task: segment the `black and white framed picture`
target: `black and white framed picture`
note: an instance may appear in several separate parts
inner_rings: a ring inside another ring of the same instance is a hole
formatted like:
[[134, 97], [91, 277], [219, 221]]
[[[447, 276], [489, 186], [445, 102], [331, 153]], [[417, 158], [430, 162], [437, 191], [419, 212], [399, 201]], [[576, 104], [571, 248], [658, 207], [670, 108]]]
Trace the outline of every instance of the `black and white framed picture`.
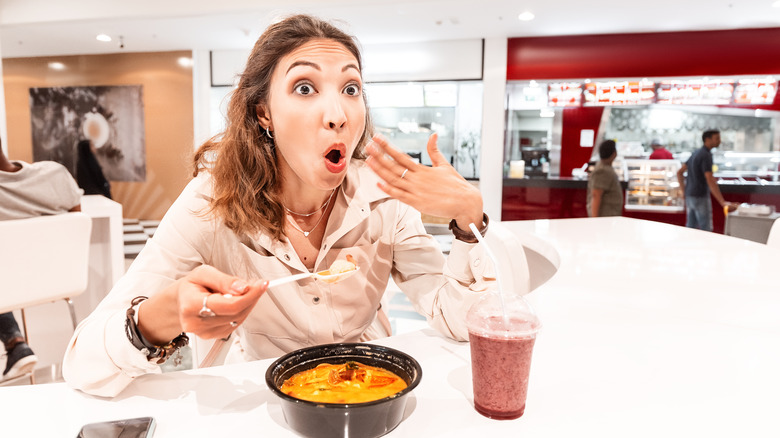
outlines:
[[30, 88], [30, 101], [33, 154], [33, 161], [51, 160], [61, 163], [75, 175], [78, 141], [90, 140], [93, 150], [106, 178], [111, 181], [126, 181], [141, 182], [146, 180], [145, 131], [144, 120], [143, 85], [99, 86]]

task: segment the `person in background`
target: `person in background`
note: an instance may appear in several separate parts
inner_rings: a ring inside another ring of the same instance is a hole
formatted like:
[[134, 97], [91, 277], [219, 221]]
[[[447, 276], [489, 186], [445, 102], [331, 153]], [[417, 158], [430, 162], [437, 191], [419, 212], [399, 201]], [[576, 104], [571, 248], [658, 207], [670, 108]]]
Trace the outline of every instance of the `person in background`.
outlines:
[[[72, 211], [80, 211], [81, 192], [72, 176], [64, 166], [52, 161], [41, 161], [30, 164], [20, 161], [10, 161], [4, 153], [0, 143], [0, 220], [22, 219], [36, 216], [57, 214]], [[38, 360], [22, 335], [12, 312], [0, 313], [0, 338], [5, 348], [7, 358], [2, 380], [10, 379], [31, 372]], [[0, 250], [5, 251], [11, 250], [0, 243]]]
[[[71, 387], [99, 396], [115, 396], [140, 375], [162, 372], [159, 366], [188, 343], [188, 333], [208, 340], [231, 336], [226, 364], [275, 357], [303, 347], [336, 342], [363, 342], [393, 334], [381, 302], [391, 277], [421, 315], [441, 334], [460, 341], [469, 339], [464, 317], [471, 305], [495, 285], [494, 272], [469, 224], [483, 235], [489, 226], [480, 191], [458, 174], [437, 147], [437, 134], [430, 136], [426, 147], [433, 166], [419, 164], [379, 135], [373, 136], [364, 88], [361, 57], [357, 40], [329, 23], [307, 15], [296, 15], [270, 25], [256, 42], [228, 105], [225, 132], [205, 142], [195, 154], [193, 179], [166, 213], [159, 227], [129, 269], [100, 304], [77, 328], [63, 359], [63, 377]], [[351, 257], [359, 270], [342, 282], [327, 285], [311, 278], [268, 289], [268, 281], [294, 274], [319, 272]], [[426, 232], [420, 214], [450, 218], [454, 241], [446, 259], [435, 239]]]
[[687, 213], [686, 227], [708, 231], [712, 231], [712, 206], [710, 198], [710, 193], [718, 201], [721, 206], [727, 208], [729, 212], [736, 210], [736, 204], [727, 202], [721, 193], [716, 180], [713, 175], [713, 163], [711, 150], [718, 147], [721, 143], [720, 132], [716, 130], [709, 130], [704, 132], [702, 136], [703, 146], [694, 152], [686, 163], [678, 170], [677, 175], [681, 193], [684, 193]]
[[656, 138], [651, 141], [651, 147], [653, 151], [649, 157], [649, 159], [673, 159], [673, 154], [663, 146], [660, 140]]
[[80, 140], [77, 146], [77, 160], [76, 179], [78, 184], [84, 191], [85, 195], [94, 194], [102, 195], [111, 200], [111, 193], [110, 184], [104, 175], [101, 167], [95, 156], [95, 150], [90, 140]]
[[621, 216], [623, 205], [623, 194], [618, 177], [612, 166], [613, 162], [617, 156], [616, 143], [612, 140], [606, 140], [600, 144], [598, 150], [600, 159], [591, 173], [588, 180], [587, 209], [589, 217]]

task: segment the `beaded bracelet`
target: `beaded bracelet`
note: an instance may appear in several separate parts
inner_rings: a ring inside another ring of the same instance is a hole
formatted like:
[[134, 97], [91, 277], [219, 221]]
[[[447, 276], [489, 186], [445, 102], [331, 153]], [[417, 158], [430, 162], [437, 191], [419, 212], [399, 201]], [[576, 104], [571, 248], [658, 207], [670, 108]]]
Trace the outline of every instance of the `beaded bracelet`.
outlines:
[[184, 333], [180, 334], [164, 346], [157, 346], [147, 340], [140, 332], [135, 322], [135, 307], [148, 298], [144, 296], [138, 296], [131, 301], [131, 305], [126, 312], [126, 319], [125, 330], [127, 338], [133, 346], [146, 355], [147, 360], [160, 364], [166, 362], [168, 358], [175, 355], [174, 363], [177, 367], [181, 362], [181, 354], [178, 354], [180, 349], [188, 344], [189, 340], [188, 336]]

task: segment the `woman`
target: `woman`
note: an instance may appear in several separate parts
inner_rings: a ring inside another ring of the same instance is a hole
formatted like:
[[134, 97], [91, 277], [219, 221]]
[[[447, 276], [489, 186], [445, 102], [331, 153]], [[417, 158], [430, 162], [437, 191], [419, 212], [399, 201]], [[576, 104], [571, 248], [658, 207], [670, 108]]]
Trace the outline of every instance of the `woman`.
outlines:
[[[156, 233], [112, 292], [78, 328], [65, 356], [63, 374], [70, 385], [95, 395], [114, 396], [137, 375], [159, 371], [158, 361], [165, 360], [184, 342], [183, 331], [204, 338], [223, 338], [235, 330], [238, 335], [228, 355], [228, 362], [273, 357], [308, 345], [369, 340], [391, 334], [380, 302], [390, 275], [434, 328], [455, 339], [468, 339], [463, 315], [488, 285], [480, 245], [456, 240], [446, 261], [434, 239], [425, 233], [418, 211], [455, 219], [457, 238], [476, 242], [467, 225], [471, 222], [484, 229], [481, 194], [451, 168], [436, 147], [435, 135], [427, 145], [434, 167], [420, 166], [378, 136], [369, 144], [370, 121], [362, 86], [360, 53], [353, 38], [325, 22], [299, 14], [269, 27], [256, 43], [230, 102], [226, 132], [203, 145], [195, 156], [196, 175], [164, 217]], [[267, 280], [302, 272], [322, 270], [351, 254], [361, 269], [347, 280], [331, 285], [305, 280], [267, 290]]]
[[110, 183], [103, 174], [102, 169], [94, 154], [94, 148], [90, 140], [80, 140], [77, 145], [78, 153], [76, 177], [79, 186], [84, 190], [84, 194], [96, 194], [104, 196], [111, 199]]

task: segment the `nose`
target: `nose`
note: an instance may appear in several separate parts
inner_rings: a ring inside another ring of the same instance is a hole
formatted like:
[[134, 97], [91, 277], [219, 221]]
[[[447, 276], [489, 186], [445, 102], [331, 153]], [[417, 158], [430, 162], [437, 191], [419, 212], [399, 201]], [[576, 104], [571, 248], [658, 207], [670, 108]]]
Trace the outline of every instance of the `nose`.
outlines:
[[328, 102], [323, 115], [324, 117], [324, 124], [329, 129], [341, 129], [345, 127], [347, 121], [347, 117], [339, 97], [336, 97]]

